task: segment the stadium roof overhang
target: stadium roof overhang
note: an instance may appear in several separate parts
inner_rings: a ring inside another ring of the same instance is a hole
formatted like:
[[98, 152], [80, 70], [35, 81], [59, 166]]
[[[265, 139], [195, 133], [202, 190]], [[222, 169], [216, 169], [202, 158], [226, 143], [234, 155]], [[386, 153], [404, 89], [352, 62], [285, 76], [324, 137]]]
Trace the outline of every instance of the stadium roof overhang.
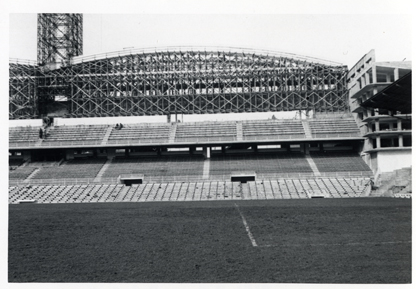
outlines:
[[365, 101], [361, 104], [362, 107], [378, 109], [382, 109], [390, 111], [399, 111], [403, 114], [411, 114], [411, 91], [412, 73], [410, 72], [388, 86], [370, 98]]

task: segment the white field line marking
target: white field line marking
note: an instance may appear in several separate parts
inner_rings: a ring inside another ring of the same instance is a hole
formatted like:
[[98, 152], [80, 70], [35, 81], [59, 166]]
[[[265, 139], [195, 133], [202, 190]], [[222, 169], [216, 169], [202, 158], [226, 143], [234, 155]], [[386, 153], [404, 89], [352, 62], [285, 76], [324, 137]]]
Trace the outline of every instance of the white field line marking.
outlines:
[[378, 245], [393, 244], [397, 244], [410, 243], [413, 241], [393, 241], [389, 242], [363, 242], [343, 243], [337, 243], [329, 244], [331, 243], [326, 243], [306, 244], [308, 243], [302, 244], [280, 244], [264, 245], [258, 247], [275, 247], [294, 246], [305, 246], [303, 247], [310, 246], [345, 246], [364, 245]]
[[251, 242], [253, 247], [257, 247], [258, 246], [249, 228], [248, 223], [247, 223], [245, 218], [240, 210], [238, 205], [235, 202], [234, 204], [238, 211], [241, 217], [249, 238]]

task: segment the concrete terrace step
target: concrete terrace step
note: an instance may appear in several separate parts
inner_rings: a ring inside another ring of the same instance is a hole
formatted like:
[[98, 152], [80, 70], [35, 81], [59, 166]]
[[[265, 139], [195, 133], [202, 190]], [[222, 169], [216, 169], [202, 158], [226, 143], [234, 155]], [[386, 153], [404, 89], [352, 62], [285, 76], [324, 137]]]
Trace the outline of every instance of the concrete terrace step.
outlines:
[[173, 143], [175, 142], [175, 138], [177, 129], [177, 123], [173, 123], [171, 126], [169, 134], [169, 138], [168, 143]]
[[303, 121], [302, 122], [302, 126], [303, 126], [306, 138], [312, 138], [312, 135], [311, 130], [309, 124], [309, 122], [305, 120]]
[[146, 183], [138, 185], [127, 186], [112, 184], [71, 185], [63, 186], [39, 185], [26, 185], [18, 187], [9, 187], [9, 203], [13, 204], [20, 200], [35, 200], [39, 203], [76, 203], [109, 202], [188, 201], [221, 200], [257, 200], [280, 199], [296, 199], [317, 197], [338, 198], [365, 197], [360, 188], [353, 189], [354, 180], [328, 179], [321, 179], [315, 182], [304, 179], [283, 179], [279, 180], [266, 180], [244, 183], [225, 181], [210, 181], [155, 183]]
[[102, 177], [108, 168], [111, 164], [113, 159], [111, 156], [102, 167], [98, 173], [94, 180], [94, 182], [100, 182]]
[[236, 127], [237, 137], [237, 141], [242, 141], [243, 139], [243, 130], [242, 123], [240, 122], [236, 122]]
[[24, 181], [25, 183], [30, 181], [40, 170], [40, 168], [36, 168]]
[[102, 139], [101, 145], [103, 145], [107, 144], [109, 138], [113, 129], [113, 127], [109, 126], [107, 129], [106, 134], [104, 136], [103, 141]]

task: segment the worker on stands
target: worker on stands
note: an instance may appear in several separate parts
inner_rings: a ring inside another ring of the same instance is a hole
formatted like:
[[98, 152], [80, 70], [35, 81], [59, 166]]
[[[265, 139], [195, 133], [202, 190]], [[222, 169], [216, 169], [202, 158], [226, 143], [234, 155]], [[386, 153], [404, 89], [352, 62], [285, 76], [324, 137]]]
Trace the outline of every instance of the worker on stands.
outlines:
[[117, 123], [115, 127], [116, 130], [120, 129], [119, 128], [119, 124]]
[[122, 123], [120, 123], [120, 125], [119, 129], [121, 130], [123, 127]]
[[41, 127], [39, 130], [39, 138], [42, 139], [43, 137], [43, 131]]
[[50, 125], [50, 121], [49, 116], [48, 118], [47, 116], [43, 118], [44, 126], [47, 127]]

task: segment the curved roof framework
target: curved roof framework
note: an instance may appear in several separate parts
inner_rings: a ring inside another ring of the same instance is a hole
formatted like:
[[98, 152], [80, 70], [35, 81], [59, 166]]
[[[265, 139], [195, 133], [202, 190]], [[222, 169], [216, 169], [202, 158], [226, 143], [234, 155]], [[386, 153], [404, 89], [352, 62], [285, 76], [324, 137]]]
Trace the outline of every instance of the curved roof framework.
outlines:
[[194, 49], [185, 51], [142, 52], [128, 51], [91, 57], [75, 57], [68, 66], [43, 72], [37, 79], [40, 112], [45, 114], [50, 112], [41, 109], [54, 100], [55, 95], [66, 95], [69, 117], [136, 115], [166, 115], [178, 113], [188, 114], [199, 113], [255, 112], [270, 111], [310, 110], [321, 111], [349, 111], [346, 81], [347, 67], [339, 64], [331, 63], [293, 55], [276, 53], [267, 55], [252, 52], [224, 50], [210, 51]]

